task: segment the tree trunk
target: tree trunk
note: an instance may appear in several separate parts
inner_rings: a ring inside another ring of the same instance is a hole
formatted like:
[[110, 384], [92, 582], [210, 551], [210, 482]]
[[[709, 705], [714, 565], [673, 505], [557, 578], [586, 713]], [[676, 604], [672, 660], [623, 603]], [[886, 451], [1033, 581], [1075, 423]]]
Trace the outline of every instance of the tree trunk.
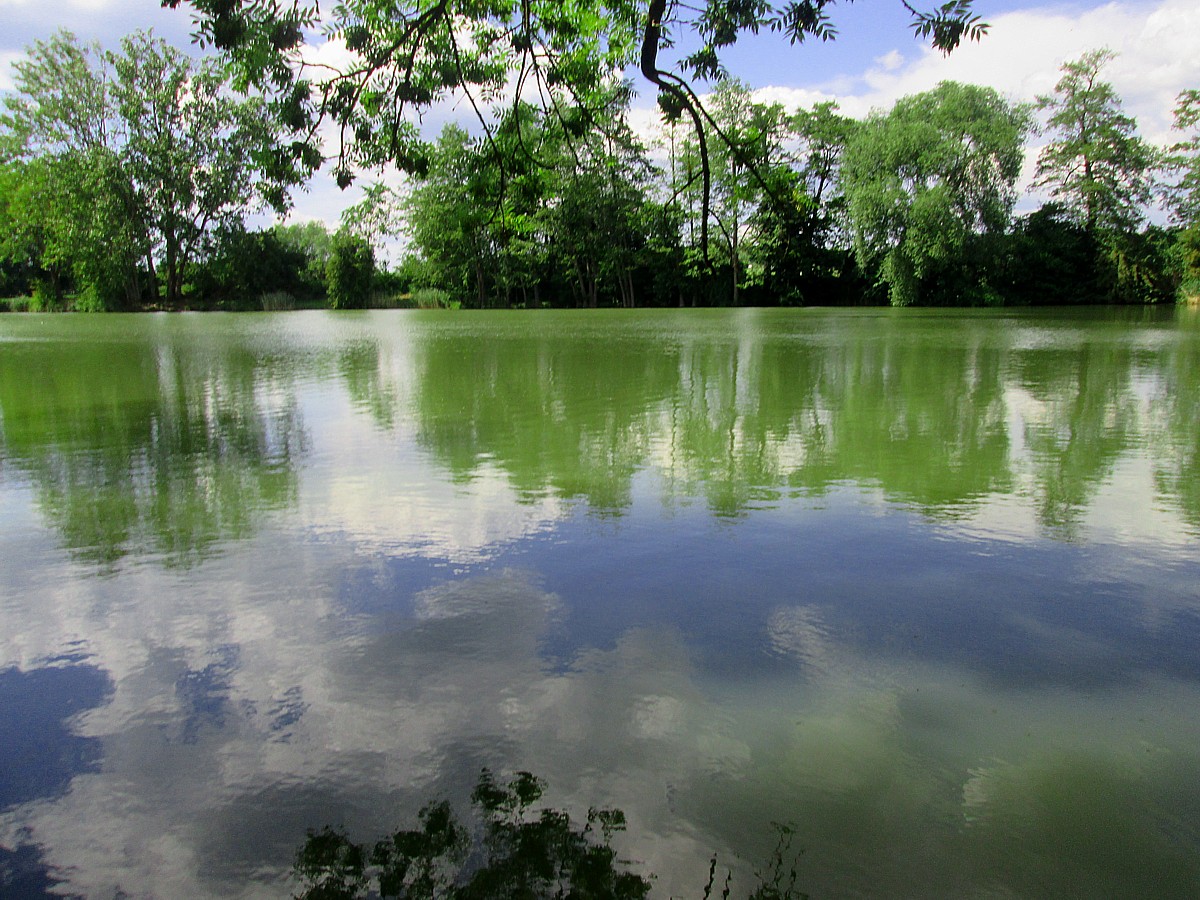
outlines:
[[161, 297], [159, 288], [157, 270], [154, 262], [152, 249], [147, 248], [146, 253], [146, 260], [149, 277], [149, 286], [150, 298], [153, 303], [157, 305]]
[[486, 298], [487, 300], [485, 275], [481, 261], [477, 258], [474, 264], [478, 308], [482, 309], [486, 308]]
[[[732, 299], [733, 307], [739, 306], [738, 272], [739, 236], [739, 210], [735, 193], [733, 204], [733, 224], [731, 238]], [[731, 170], [736, 181], [737, 169], [735, 165]]]
[[178, 251], [173, 239], [168, 239], [165, 260], [167, 270], [166, 275], [166, 303], [172, 308], [179, 308], [181, 299], [181, 290], [179, 282], [178, 263]]

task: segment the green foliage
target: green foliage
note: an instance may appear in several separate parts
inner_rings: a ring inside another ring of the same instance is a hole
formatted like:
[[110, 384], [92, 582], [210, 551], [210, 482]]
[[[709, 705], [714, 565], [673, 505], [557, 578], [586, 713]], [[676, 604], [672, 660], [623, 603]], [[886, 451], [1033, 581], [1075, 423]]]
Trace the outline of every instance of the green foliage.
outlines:
[[398, 831], [368, 847], [329, 827], [311, 833], [297, 857], [294, 872], [306, 887], [299, 897], [306, 900], [359, 897], [374, 889], [382, 897], [460, 900], [488, 900], [581, 897], [639, 900], [647, 895], [651, 882], [626, 870], [611, 845], [612, 836], [625, 828], [625, 816], [618, 810], [590, 809], [583, 827], [575, 826], [567, 813], [549, 808], [534, 809], [545, 788], [540, 779], [525, 771], [502, 784], [485, 768], [471, 797], [482, 830], [473, 849], [470, 831], [458, 822], [447, 802], [429, 804], [420, 811], [418, 828]]
[[716, 251], [704, 267], [715, 266], [725, 289], [717, 294], [722, 302], [740, 305], [742, 288], [763, 284], [764, 256], [752, 252], [762, 233], [775, 225], [766, 209], [785, 217], [794, 180], [783, 147], [793, 137], [788, 118], [780, 105], [753, 102], [748, 85], [728, 79], [718, 84], [704, 106], [709, 126], [719, 137], [707, 154], [707, 179], [704, 175], [704, 157], [698, 135], [683, 138], [672, 159], [673, 193], [682, 199], [689, 242], [706, 257], [705, 236], [711, 233], [716, 239]]
[[25, 58], [14, 63], [16, 88], [4, 100], [5, 113], [0, 116], [0, 138], [8, 149], [0, 182], [0, 256], [21, 265], [54, 296], [54, 305], [61, 307], [74, 292], [74, 305], [81, 309], [120, 309], [140, 301], [143, 281], [138, 263], [143, 253], [135, 217], [136, 189], [127, 176], [113, 136], [120, 128], [111, 94], [107, 58], [97, 47], [81, 45], [69, 32], [60, 32], [48, 41], [35, 43]]
[[67, 293], [78, 289], [84, 309], [120, 305], [122, 281], [136, 300], [136, 246], [124, 212], [132, 195], [107, 136], [113, 128], [113, 109], [105, 75], [105, 60], [96, 47], [84, 47], [69, 33], [60, 33], [47, 42], [36, 42], [26, 59], [16, 62], [16, 90], [3, 101], [7, 112], [0, 118], [0, 126], [13, 152], [0, 188], [4, 237], [0, 239], [0, 253], [27, 266], [39, 284], [38, 305], [64, 306]]
[[321, 221], [311, 220], [285, 225], [275, 225], [272, 230], [276, 238], [284, 245], [302, 253], [310, 260], [323, 266], [328, 259], [331, 252], [333, 237]]
[[333, 236], [322, 222], [314, 221], [273, 226], [272, 231], [282, 246], [301, 256], [304, 262], [299, 274], [296, 293], [310, 300], [324, 295], [326, 290], [326, 270], [333, 243]]
[[1188, 228], [1193, 228], [1200, 224], [1200, 126], [1200, 90], [1189, 90], [1179, 93], [1174, 114], [1174, 129], [1186, 134], [1186, 138], [1170, 147], [1164, 168], [1177, 179], [1166, 187], [1166, 198], [1169, 211], [1175, 223]]
[[341, 229], [359, 235], [373, 244], [404, 229], [401, 217], [402, 203], [400, 193], [381, 183], [375, 183], [364, 186], [362, 200], [345, 208], [341, 215]]
[[226, 76], [214, 60], [196, 61], [143, 31], [123, 39], [121, 54], [111, 57], [117, 76], [114, 92], [127, 136], [122, 155], [129, 174], [144, 199], [142, 214], [151, 244], [161, 252], [168, 305], [180, 305], [188, 263], [214, 248], [217, 234], [239, 228], [246, 213], [262, 209], [268, 199], [282, 209], [279, 186], [266, 177], [264, 165], [274, 137], [263, 103], [256, 98], [237, 98], [226, 89]]
[[418, 254], [404, 264], [412, 286], [438, 287], [467, 307], [494, 307], [562, 305], [569, 301], [581, 306], [637, 305], [639, 278], [657, 260], [654, 239], [661, 234], [655, 205], [648, 199], [646, 186], [651, 170], [644, 151], [619, 114], [597, 134], [573, 135], [569, 124], [522, 104], [504, 116], [492, 140], [473, 138], [457, 125], [446, 126], [431, 152], [429, 168], [404, 201], [402, 210], [412, 249]]
[[[474, 813], [473, 828], [462, 825], [446, 801], [428, 804], [419, 811], [417, 828], [398, 830], [371, 845], [354, 843], [345, 831], [326, 826], [318, 831], [310, 831], [294, 862], [293, 873], [304, 887], [296, 900], [347, 900], [370, 896], [411, 900], [585, 900], [645, 900], [652, 880], [632, 872], [612, 847], [613, 836], [627, 828], [624, 813], [617, 809], [590, 808], [581, 827], [564, 811], [539, 806], [546, 785], [530, 772], [520, 772], [503, 784], [485, 767], [471, 796]], [[799, 851], [793, 849], [794, 827], [775, 824], [778, 840], [766, 868], [755, 872], [756, 883], [747, 900], [807, 900], [808, 896], [797, 888]], [[718, 858], [713, 855], [702, 897], [711, 898], [718, 883]], [[721, 897], [730, 897], [732, 873], [726, 869]]]
[[1053, 139], [1039, 155], [1036, 185], [1049, 188], [1054, 199], [1062, 203], [1090, 232], [1128, 233], [1134, 230], [1143, 217], [1143, 208], [1151, 199], [1152, 173], [1158, 161], [1154, 150], [1136, 134], [1136, 122], [1121, 111], [1121, 102], [1110, 84], [1099, 79], [1101, 70], [1116, 54], [1106, 48], [1084, 54], [1080, 59], [1066, 63], [1052, 95], [1038, 96], [1038, 109], [1048, 114], [1047, 127]]
[[300, 896], [306, 900], [329, 900], [360, 897], [374, 881], [381, 897], [421, 899], [445, 896], [456, 869], [463, 861], [468, 842], [467, 832], [456, 820], [447, 802], [425, 806], [419, 813], [420, 828], [412, 830], [401, 830], [376, 843], [372, 849], [352, 843], [345, 833], [326, 827], [319, 832], [311, 832], [296, 859], [294, 873], [308, 886]]
[[1200, 300], [1200, 225], [1179, 231], [1173, 251], [1180, 278], [1177, 294], [1178, 300], [1195, 303]]
[[281, 293], [291, 297], [294, 306], [296, 296], [312, 299], [315, 293], [324, 294], [323, 284], [314, 292], [310, 287], [307, 276], [309, 259], [303, 252], [281, 240], [275, 230], [251, 232], [237, 227], [215, 236], [215, 250], [194, 270], [192, 288], [205, 306], [229, 309], [255, 308], [261, 305], [266, 294]]
[[424, 287], [416, 289], [411, 295], [413, 306], [420, 309], [459, 308], [459, 304], [452, 300], [446, 292], [435, 288]]
[[1097, 303], [1106, 296], [1110, 275], [1097, 240], [1059, 204], [1051, 203], [1016, 221], [1008, 241], [1003, 273], [997, 282], [1007, 302], [1017, 305], [1060, 305]]
[[[411, 116], [450, 96], [465, 98], [489, 144], [501, 139], [501, 128], [486, 115], [487, 106], [517, 87], [518, 96], [538, 96], [542, 115], [556, 119], [573, 138], [605, 130], [612, 107], [628, 90], [618, 75], [637, 61], [644, 77], [659, 90], [661, 106], [676, 119], [685, 113], [698, 135], [701, 169], [708, 171], [707, 128], [716, 127], [679, 71], [700, 79], [724, 77], [721, 54], [742, 37], [768, 30], [786, 35], [794, 44], [812, 36], [827, 41], [837, 34], [826, 12], [834, 0], [802, 0], [776, 4], [760, 0], [705, 0], [697, 4], [669, 3], [665, 0], [568, 0], [347, 0], [326, 14], [327, 32], [343, 39], [350, 55], [344, 67], [310, 82], [313, 69], [301, 65], [304, 31], [321, 16], [316, 0], [289, 3], [230, 0], [163, 0], [171, 8], [188, 1], [198, 14], [200, 43], [227, 51], [236, 70], [238, 87], [257, 86], [271, 93], [277, 117], [296, 138], [279, 164], [314, 171], [322, 159], [316, 136], [321, 119], [332, 119], [339, 134], [334, 174], [342, 188], [353, 180], [355, 168], [392, 165], [414, 176], [426, 176], [435, 150], [422, 141]], [[965, 39], [979, 39], [988, 29], [971, 10], [971, 0], [953, 0], [926, 14], [907, 4], [916, 34], [947, 53]], [[659, 53], [678, 48], [676, 66], [659, 67]], [[503, 167], [498, 173], [503, 192], [516, 183]], [[703, 205], [707, 210], [709, 178], [704, 175]], [[707, 211], [700, 245], [707, 250]]]
[[28, 312], [48, 312], [59, 311], [65, 308], [62, 296], [51, 282], [45, 279], [38, 279], [33, 282], [32, 290], [28, 305]]
[[158, 299], [158, 275], [162, 275], [168, 304], [179, 306], [191, 263], [214, 252], [218, 235], [240, 227], [243, 215], [267, 202], [282, 203], [284, 185], [269, 178], [266, 165], [274, 135], [261, 99], [233, 97], [226, 88], [226, 78], [214, 60], [196, 61], [143, 31], [125, 38], [120, 53], [105, 53], [64, 31], [30, 47], [25, 58], [14, 64], [16, 88], [4, 101], [5, 113], [0, 118], [0, 139], [7, 148], [7, 176], [0, 179], [0, 214], [7, 237], [0, 239], [0, 255], [40, 271], [57, 294], [75, 293], [75, 308], [118, 309]]
[[[1027, 303], [1050, 297], [1128, 302], [1162, 298], [1190, 279], [1187, 249], [1155, 231], [1136, 232], [1157, 160], [1098, 73], [1113, 54], [1098, 50], [1067, 66], [1053, 96], [1038, 98], [1055, 138], [1039, 160], [1039, 182], [1057, 197], [1052, 211], [1004, 241], [1028, 111], [983, 88], [947, 83], [856, 124], [827, 104], [789, 114], [777, 105], [755, 103], [747, 87], [725, 77], [720, 54], [740, 38], [765, 27], [800, 39], [835, 37], [830, 0], [779, 5], [708, 0], [698, 6], [618, 0], [598, 4], [467, 0], [352, 0], [331, 12], [334, 30], [355, 54], [355, 65], [316, 84], [296, 79], [303, 28], [315, 22], [315, 5], [190, 0], [201, 13], [200, 42], [230, 51], [235, 88], [263, 87], [267, 98], [236, 96], [215, 61], [191, 59], [145, 32], [126, 37], [120, 53], [103, 53], [64, 32], [29, 48], [0, 122], [0, 294], [39, 287], [39, 303], [75, 309], [119, 309], [160, 302], [209, 306], [256, 306], [267, 293], [283, 292], [306, 302], [326, 292], [335, 307], [424, 303], [506, 307], [863, 302], [883, 296], [896, 305]], [[344, 213], [342, 230], [366, 241], [406, 230], [414, 253], [392, 280], [363, 288], [370, 265], [347, 245], [332, 259], [334, 240], [320, 223], [275, 227], [277, 242], [239, 237], [245, 211], [285, 203], [288, 180], [320, 160], [304, 131], [324, 116], [341, 125], [336, 168], [344, 185], [362, 165], [395, 164], [414, 176], [406, 199], [378, 183]], [[643, 73], [658, 86], [671, 126], [667, 185], [627, 126], [630, 86], [611, 75], [640, 53]], [[1198, 216], [1200, 91], [1180, 94], [1175, 126], [1188, 137], [1171, 150], [1168, 198], [1173, 222], [1187, 230]], [[914, 29], [946, 51], [985, 29], [966, 3], [956, 0], [927, 15], [914, 12]], [[480, 117], [481, 133], [449, 126], [433, 145], [419, 139], [410, 116], [457, 90]], [[682, 30], [700, 40], [678, 64], [694, 77], [723, 77], [703, 103], [682, 79], [657, 68], [657, 53], [672, 47]], [[514, 78], [540, 104], [506, 100]], [[1088, 247], [1065, 225], [1065, 215], [1090, 234]], [[294, 143], [277, 144], [279, 127], [298, 131]]]
[[855, 131], [844, 154], [843, 176], [856, 257], [865, 271], [878, 273], [892, 304], [985, 302], [991, 294], [985, 280], [980, 278], [977, 266], [988, 237], [1004, 233], [1016, 197], [1015, 186], [1022, 160], [1022, 141], [1030, 125], [1026, 109], [1008, 104], [994, 89], [944, 82], [932, 91], [901, 99], [888, 114], [875, 113]]
[[375, 266], [372, 248], [364, 238], [339, 231], [333, 238], [326, 268], [326, 286], [329, 305], [336, 309], [367, 308], [371, 299]]
[[31, 148], [56, 156], [111, 147], [115, 111], [112, 99], [108, 56], [95, 44], [81, 44], [73, 33], [63, 30], [44, 41], [36, 41], [27, 50], [25, 58], [13, 62], [15, 89], [4, 98], [5, 113], [0, 118], [0, 125], [20, 155]]
[[32, 302], [32, 296], [0, 296], [0, 313], [31, 311], [30, 307]]
[[643, 185], [647, 167], [643, 149], [625, 132], [622, 145], [588, 146], [573, 171], [565, 173], [549, 186], [559, 199], [552, 207], [544, 197], [541, 201], [545, 208], [539, 222], [552, 249], [548, 263], [557, 266], [578, 306], [595, 307], [605, 293], [622, 306], [637, 306], [637, 287], [634, 275], [647, 251], [647, 228], [643, 218], [654, 215]]
[[1106, 242], [1105, 248], [1113, 276], [1107, 299], [1111, 302], [1124, 303], [1151, 303], [1175, 300], [1182, 274], [1177, 267], [1178, 257], [1174, 254], [1175, 236], [1167, 230], [1155, 227], [1150, 227], [1138, 232], [1123, 233]]
[[782, 305], [855, 303], [868, 287], [857, 278], [849, 240], [841, 171], [844, 152], [857, 123], [838, 114], [834, 102], [816, 104], [811, 110], [798, 110], [787, 121], [788, 143], [795, 145], [786, 166], [775, 166], [771, 171], [772, 183], [765, 202], [759, 205], [752, 218], [758, 236], [754, 254], [761, 266], [764, 292]]
[[499, 173], [488, 165], [478, 145], [460, 126], [448, 125], [442, 131], [430, 156], [431, 163], [425, 178], [413, 187], [405, 201], [404, 212], [412, 245], [419, 251], [428, 268], [424, 275], [432, 284], [447, 291], [466, 305], [481, 307], [488, 305], [489, 290], [488, 277], [495, 270], [493, 245], [489, 227], [494, 206], [492, 181]]

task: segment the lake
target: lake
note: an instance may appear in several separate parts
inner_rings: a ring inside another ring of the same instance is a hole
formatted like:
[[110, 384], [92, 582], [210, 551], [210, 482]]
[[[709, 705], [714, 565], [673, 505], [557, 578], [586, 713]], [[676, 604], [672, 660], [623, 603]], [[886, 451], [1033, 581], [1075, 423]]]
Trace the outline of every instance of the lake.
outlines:
[[439, 797], [462, 809], [481, 770], [534, 772], [547, 782], [546, 802], [582, 817], [591, 804], [625, 810], [621, 854], [655, 879], [654, 897], [701, 897], [713, 854], [742, 894], [775, 847], [778, 822], [794, 826], [800, 888], [819, 898], [1200, 897], [1200, 310], [1183, 308], [1019, 311], [801, 310], [282, 313], [0, 317], [0, 864], [14, 896], [289, 897], [289, 866], [309, 827], [344, 826], [357, 840], [375, 840]]

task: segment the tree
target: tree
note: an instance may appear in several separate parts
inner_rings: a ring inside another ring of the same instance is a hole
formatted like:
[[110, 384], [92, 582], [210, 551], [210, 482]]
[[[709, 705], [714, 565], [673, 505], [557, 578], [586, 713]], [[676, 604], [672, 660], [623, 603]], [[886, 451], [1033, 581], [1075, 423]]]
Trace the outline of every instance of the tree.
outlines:
[[1016, 196], [1015, 185], [1022, 162], [1022, 141], [1030, 125], [1027, 109], [1009, 104], [993, 89], [942, 81], [934, 90], [901, 99], [889, 113], [874, 113], [855, 132], [844, 154], [843, 177], [856, 256], [864, 269], [878, 273], [892, 304], [902, 306], [920, 302], [952, 302], [988, 300], [988, 288], [970, 263], [971, 251], [989, 237], [1005, 232]]
[[322, 263], [319, 279], [314, 283], [312, 273], [313, 262], [305, 252], [281, 238], [277, 229], [247, 231], [239, 227], [216, 235], [215, 250], [194, 268], [191, 278], [194, 289], [207, 307], [237, 308], [262, 307], [265, 298], [282, 298], [285, 303], [294, 304], [296, 297], [312, 298], [325, 293], [325, 267]]
[[647, 231], [653, 226], [642, 218], [647, 211], [647, 186], [653, 170], [644, 149], [625, 122], [626, 104], [621, 105], [604, 128], [583, 137], [577, 145], [572, 145], [550, 125], [547, 135], [548, 143], [557, 141], [561, 160], [543, 186], [550, 196], [540, 199], [549, 259], [563, 272], [578, 306], [597, 307], [604, 292], [608, 299], [628, 308], [639, 304], [635, 276], [647, 249]]
[[24, 167], [0, 163], [0, 299], [31, 294], [38, 268], [36, 262], [37, 252], [29, 236], [21, 232], [19, 222], [25, 218], [19, 211], [23, 190], [29, 179]]
[[[729, 296], [734, 306], [739, 304], [741, 287], [746, 280], [745, 263], [752, 255], [757, 212], [760, 208], [780, 201], [780, 174], [784, 167], [783, 145], [787, 138], [786, 117], [781, 105], [756, 103], [747, 84], [727, 78], [718, 84], [703, 107], [707, 119], [719, 130], [723, 139], [711, 148], [709, 156], [709, 202], [704, 204], [703, 179], [690, 178], [682, 189], [688, 196], [690, 209], [708, 210], [707, 231], [718, 238], [718, 264], [727, 268]], [[694, 137], [685, 141], [683, 152], [693, 172], [703, 173], [699, 141]], [[761, 270], [755, 274], [761, 280]]]
[[1095, 303], [1105, 292], [1105, 269], [1096, 265], [1099, 255], [1095, 237], [1059, 203], [1051, 202], [1015, 221], [1008, 237], [999, 287], [1006, 302], [1016, 305], [1066, 305]]
[[1110, 84], [1100, 80], [1100, 72], [1116, 55], [1109, 49], [1088, 52], [1079, 59], [1065, 64], [1053, 94], [1037, 97], [1037, 108], [1048, 114], [1047, 129], [1053, 139], [1039, 155], [1035, 185], [1049, 188], [1052, 197], [1059, 202], [1094, 236], [1102, 232], [1125, 233], [1134, 231], [1143, 217], [1143, 207], [1151, 200], [1152, 174], [1156, 161], [1154, 150], [1136, 134], [1136, 122], [1121, 112], [1121, 102]]
[[324, 292], [326, 281], [326, 266], [332, 250], [332, 236], [322, 222], [312, 221], [275, 226], [272, 230], [279, 242], [291, 251], [302, 254], [306, 261], [300, 275], [300, 290], [311, 297]]
[[647, 211], [646, 185], [652, 173], [645, 151], [623, 120], [624, 104], [599, 131], [577, 134], [530, 104], [521, 104], [506, 111], [490, 137], [473, 138], [457, 124], [445, 127], [430, 157], [429, 166], [402, 203], [404, 224], [433, 284], [472, 306], [561, 305], [569, 295], [576, 305], [592, 307], [611, 302], [636, 306], [635, 273], [647, 262], [647, 235], [655, 223], [643, 219]]
[[34, 153], [57, 156], [113, 147], [117, 129], [107, 57], [96, 44], [82, 45], [71, 32], [62, 30], [46, 41], [36, 41], [27, 49], [25, 58], [14, 62], [15, 90], [4, 98], [5, 113], [0, 119], [6, 133], [6, 149], [19, 155]]
[[[305, 885], [298, 900], [346, 900], [366, 896], [412, 900], [584, 900], [641, 900], [649, 894], [653, 880], [633, 872], [612, 846], [613, 837], [626, 829], [626, 816], [620, 809], [589, 808], [584, 825], [573, 823], [568, 812], [541, 805], [545, 782], [529, 772], [519, 772], [503, 784], [485, 767], [472, 794], [473, 818], [470, 829], [459, 820], [448, 801], [430, 802], [418, 812], [418, 828], [396, 830], [371, 845], [354, 843], [344, 831], [329, 827], [309, 831], [296, 856], [292, 874]], [[747, 900], [807, 900], [808, 895], [797, 888], [799, 852], [793, 848], [795, 826], [776, 824], [777, 842], [769, 864], [755, 874], [756, 883]], [[714, 853], [702, 896], [715, 896], [721, 879]], [[733, 873], [726, 869], [723, 896], [730, 897]]]
[[796, 144], [788, 168], [775, 169], [777, 185], [771, 193], [772, 202], [763, 205], [757, 215], [764, 286], [769, 294], [784, 303], [831, 302], [860, 287], [855, 279], [847, 276], [853, 266], [841, 172], [844, 152], [857, 122], [839, 114], [835, 102], [822, 102], [810, 110], [798, 109], [787, 122], [788, 144]]
[[344, 208], [341, 214], [341, 229], [357, 234], [373, 244], [399, 233], [404, 228], [401, 216], [401, 192], [382, 183], [366, 184], [361, 201]]
[[344, 231], [334, 234], [327, 266], [327, 292], [330, 306], [336, 309], [365, 308], [370, 301], [375, 268], [373, 252], [369, 243], [363, 238]]
[[149, 242], [162, 256], [167, 304], [181, 305], [184, 279], [190, 261], [215, 248], [215, 235], [239, 226], [244, 216], [265, 206], [269, 197], [282, 212], [283, 199], [265, 173], [274, 136], [263, 102], [257, 98], [235, 98], [226, 91], [226, 79], [213, 59], [197, 62], [148, 33], [140, 31], [122, 41], [122, 55], [112, 57], [117, 74], [115, 93], [127, 135], [122, 154], [132, 180], [138, 186]]
[[[256, 84], [273, 92], [276, 112], [298, 138], [290, 147], [291, 162], [314, 170], [321, 161], [316, 125], [331, 118], [338, 132], [335, 167], [339, 184], [349, 184], [357, 167], [390, 164], [415, 174], [428, 166], [430, 148], [423, 144], [410, 115], [453, 93], [468, 102], [490, 142], [494, 123], [484, 113], [489, 102], [508, 96], [541, 98], [543, 112], [577, 134], [597, 126], [620, 92], [620, 72], [635, 64], [659, 93], [660, 104], [671, 117], [687, 116], [698, 136], [704, 212], [700, 245], [707, 248], [708, 130], [721, 131], [705, 113], [686, 77], [710, 79], [724, 75], [720, 54], [744, 35], [771, 30], [797, 43], [811, 37], [829, 41], [838, 34], [827, 13], [834, 0], [792, 0], [777, 5], [763, 0], [707, 0], [696, 5], [654, 0], [405, 0], [350, 0], [334, 8], [327, 28], [351, 51], [348, 65], [333, 73], [303, 64], [304, 31], [318, 20], [317, 0], [162, 0], [169, 7], [188, 1], [199, 13], [199, 41], [231, 53], [241, 86]], [[965, 38], [978, 39], [988, 28], [972, 11], [971, 0], [950, 0], [931, 12], [922, 12], [900, 0], [911, 13], [913, 30], [947, 53]], [[668, 70], [659, 55], [665, 50], [682, 45], [694, 48], [676, 61], [683, 75]], [[504, 177], [503, 158], [491, 160]]]
[[469, 306], [487, 307], [490, 288], [489, 272], [493, 271], [494, 254], [488, 228], [494, 205], [487, 202], [489, 170], [481, 158], [476, 142], [459, 126], [450, 123], [443, 129], [433, 150], [425, 176], [410, 192], [404, 204], [405, 219], [411, 243], [434, 270], [435, 286], [446, 290]]
[[1166, 160], [1166, 168], [1177, 176], [1178, 180], [1167, 188], [1168, 207], [1175, 223], [1185, 227], [1200, 225], [1200, 90], [1185, 90], [1178, 95], [1174, 112], [1174, 130], [1186, 133], [1191, 131], [1184, 140], [1173, 145]]
[[77, 291], [76, 305], [99, 308], [136, 304], [147, 291], [157, 300], [157, 271], [161, 262], [168, 302], [179, 305], [188, 264], [215, 249], [217, 235], [240, 229], [243, 215], [268, 201], [278, 209], [286, 202], [286, 190], [273, 163], [274, 132], [261, 99], [232, 97], [214, 60], [196, 62], [145, 32], [124, 39], [121, 53], [105, 53], [65, 32], [35, 43], [15, 66], [17, 89], [5, 98], [0, 127], [4, 163], [26, 167], [30, 178], [24, 200], [7, 207], [23, 216], [11, 226], [23, 236], [22, 252], [35, 253], [46, 283], [59, 295], [69, 279]]
[[1181, 271], [1180, 296], [1187, 298], [1200, 296], [1200, 127], [1200, 90], [1187, 90], [1179, 94], [1174, 112], [1174, 129], [1187, 134], [1186, 138], [1171, 147], [1166, 162], [1167, 171], [1176, 177], [1176, 181], [1167, 187], [1166, 198], [1172, 221], [1181, 228], [1176, 243], [1175, 252]]
[[74, 295], [73, 304], [79, 310], [119, 309], [138, 303], [142, 293], [139, 235], [129, 218], [131, 188], [116, 156], [102, 148], [85, 152], [13, 161], [4, 166], [7, 175], [0, 185], [0, 258], [24, 268], [30, 275], [31, 285], [41, 307], [62, 308], [69, 293]]
[[16, 178], [7, 184], [3, 249], [7, 259], [21, 258], [36, 270], [37, 290], [57, 306], [70, 286], [79, 290], [81, 308], [110, 308], [138, 301], [141, 292], [138, 264], [143, 255], [135, 225], [136, 192], [119, 158], [121, 126], [113, 97], [108, 57], [97, 46], [81, 44], [71, 33], [63, 31], [30, 47], [25, 58], [14, 63], [15, 90], [4, 98], [4, 114], [0, 116], [0, 160]]
[[[485, 768], [471, 797], [483, 830], [478, 837], [461, 824], [446, 801], [429, 804], [419, 812], [420, 828], [397, 831], [371, 846], [353, 843], [344, 833], [328, 827], [309, 834], [295, 861], [294, 872], [307, 885], [300, 898], [352, 898], [365, 895], [370, 887], [383, 897], [458, 900], [583, 897], [637, 900], [649, 894], [650, 881], [627, 870], [610, 843], [614, 834], [625, 829], [625, 816], [620, 810], [590, 809], [584, 827], [575, 826], [565, 811], [532, 808], [544, 791], [544, 782], [527, 772], [518, 773], [506, 784], [498, 784], [491, 772]], [[471, 849], [479, 856], [471, 867], [466, 866]]]

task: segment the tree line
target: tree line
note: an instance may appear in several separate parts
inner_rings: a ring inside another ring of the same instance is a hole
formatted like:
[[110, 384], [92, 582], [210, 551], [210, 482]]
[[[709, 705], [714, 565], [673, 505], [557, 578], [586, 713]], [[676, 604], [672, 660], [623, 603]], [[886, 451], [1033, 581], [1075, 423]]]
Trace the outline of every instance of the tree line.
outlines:
[[[1167, 301], [1200, 295], [1200, 90], [1180, 93], [1174, 112], [1179, 141], [1164, 150], [1143, 140], [1102, 71], [1114, 54], [1100, 49], [1064, 65], [1054, 91], [1030, 103], [1012, 102], [988, 87], [947, 82], [855, 121], [830, 101], [797, 111], [757, 101], [747, 85], [722, 76], [707, 96], [660, 94], [661, 124], [656, 145], [648, 147], [630, 125], [632, 85], [588, 73], [595, 60], [581, 56], [558, 76], [574, 101], [505, 101], [480, 129], [448, 124], [431, 143], [413, 137], [409, 120], [396, 120], [392, 163], [410, 173], [404, 192], [373, 185], [332, 236], [320, 223], [249, 230], [250, 213], [287, 210], [290, 193], [321, 160], [321, 152], [295, 135], [305, 118], [215, 58], [194, 59], [143, 32], [126, 38], [119, 52], [103, 52], [63, 32], [28, 49], [0, 117], [0, 295], [30, 294], [34, 308], [118, 309], [325, 303], [337, 307], [403, 302], [477, 307], [763, 305], [1000, 305]], [[358, 151], [338, 151], [338, 180], [348, 185], [357, 169], [390, 162], [374, 142], [372, 108], [390, 98], [381, 90], [345, 100]], [[1039, 127], [1047, 141], [1037, 160], [1035, 186], [1050, 200], [1033, 212], [1014, 217], [1025, 144]], [[400, 232], [408, 253], [390, 272], [377, 268], [371, 243]], [[393, 101], [416, 89], [411, 82], [392, 86]]]
[[[640, 143], [627, 126], [628, 97], [619, 98], [610, 122], [581, 134], [531, 105], [517, 103], [487, 136], [473, 136], [457, 124], [445, 127], [407, 195], [393, 197], [412, 242], [411, 277], [443, 289], [477, 307], [794, 304], [999, 305], [1171, 301], [1200, 293], [1199, 92], [1180, 94], [1175, 113], [1180, 142], [1164, 151], [1144, 141], [1101, 71], [1113, 54], [1103, 49], [1066, 64], [1053, 92], [1030, 103], [1013, 103], [989, 87], [945, 82], [858, 121], [845, 117], [832, 102], [794, 111], [756, 101], [749, 87], [725, 79], [703, 100], [714, 140], [702, 181], [699, 136], [686, 120], [667, 115], [657, 155]], [[1037, 159], [1035, 184], [1050, 200], [1035, 211], [1014, 217], [1025, 147], [1041, 113], [1048, 141]], [[1157, 203], [1167, 224], [1150, 224]]]
[[25, 308], [103, 310], [234, 305], [298, 299], [352, 306], [374, 275], [374, 259], [366, 239], [349, 233], [330, 234], [317, 222], [255, 231], [246, 228], [247, 216], [264, 211], [285, 212], [300, 171], [283, 146], [281, 127], [262, 96], [240, 93], [216, 58], [195, 59], [145, 31], [128, 36], [115, 53], [82, 43], [68, 31], [35, 43], [15, 66], [15, 89], [5, 99], [0, 121], [0, 296], [28, 295]]

